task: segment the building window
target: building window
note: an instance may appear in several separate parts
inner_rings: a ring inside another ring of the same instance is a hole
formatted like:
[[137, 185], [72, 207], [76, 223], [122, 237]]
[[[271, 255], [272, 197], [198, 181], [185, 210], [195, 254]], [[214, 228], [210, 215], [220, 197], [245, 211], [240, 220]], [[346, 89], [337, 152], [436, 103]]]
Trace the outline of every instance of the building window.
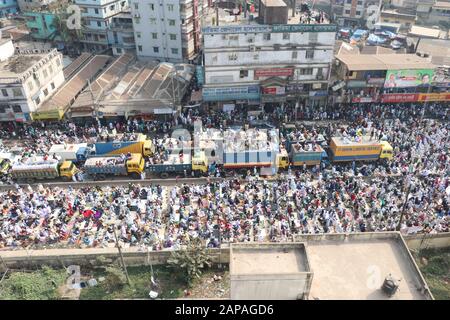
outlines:
[[168, 4], [167, 7], [169, 12], [173, 12], [174, 10], [174, 5], [172, 4]]
[[101, 27], [101, 22], [99, 21], [97, 21], [97, 26], [100, 27]]
[[51, 86], [52, 90], [56, 89], [55, 88], [55, 85], [52, 81]]
[[356, 16], [360, 16], [361, 15], [361, 11], [356, 11]]
[[43, 69], [43, 74], [44, 78], [47, 78], [48, 77], [48, 73], [46, 69]]
[[13, 96], [16, 97], [20, 97], [24, 96], [22, 94], [22, 90], [19, 88], [14, 88], [12, 89], [13, 91]]
[[313, 69], [311, 68], [303, 68], [301, 69], [300, 70], [300, 75], [312, 75], [313, 73]]
[[178, 52], [178, 48], [171, 48], [171, 50], [172, 54], [177, 55], [179, 51]]
[[35, 100], [35, 104], [38, 106], [40, 103], [41, 102], [39, 97], [38, 96]]
[[229, 59], [230, 61], [234, 61], [237, 60], [237, 54], [235, 53], [233, 53], [229, 55]]
[[155, 18], [150, 18], [150, 24], [154, 24], [152, 25], [156, 24], [157, 19]]
[[169, 35], [170, 39], [171, 40], [176, 40], [176, 34], [171, 34]]
[[152, 39], [157, 39], [158, 34], [156, 33], [152, 33]]
[[310, 32], [309, 35], [309, 41], [312, 43], [317, 43], [318, 41], [318, 33], [316, 32]]
[[94, 10], [95, 14], [99, 14], [99, 11], [96, 7]]
[[314, 50], [306, 50], [306, 59], [313, 59], [314, 57]]
[[298, 57], [298, 52], [297, 51], [293, 51], [292, 54], [292, 59], [297, 59]]
[[48, 95], [48, 89], [44, 89], [43, 92], [45, 97], [46, 96]]
[[263, 34], [263, 39], [266, 40], [270, 40], [271, 38], [271, 34], [270, 33], [267, 33]]
[[253, 57], [254, 60], [259, 60], [259, 54], [255, 54]]
[[155, 53], [159, 53], [159, 47], [153, 47], [154, 54]]
[[151, 12], [152, 11], [154, 11], [154, 4], [150, 3], [152, 4], [149, 4]]
[[138, 51], [142, 52], [142, 45], [138, 45]]
[[8, 93], [6, 89], [1, 89], [2, 94], [4, 97], [8, 97]]
[[33, 84], [31, 80], [29, 83], [28, 81], [28, 88], [30, 91], [33, 90]]
[[134, 3], [134, 7], [137, 11], [139, 8], [139, 7], [138, 3]]
[[351, 10], [350, 12], [350, 10], [345, 10], [345, 14], [348, 15], [350, 15]]
[[283, 33], [283, 40], [289, 40], [290, 38], [290, 34], [288, 33]]
[[51, 65], [50, 65], [48, 69], [50, 74], [53, 74], [53, 69]]
[[363, 5], [363, 1], [362, 0], [358, 0], [360, 1], [357, 1], [357, 5]]
[[115, 5], [111, 5], [110, 7], [110, 11], [114, 11], [115, 9]]
[[169, 26], [175, 26], [176, 21], [172, 19], [169, 19]]
[[136, 36], [137, 38], [141, 38], [141, 33], [140, 32], [136, 32]]
[[140, 24], [140, 18], [136, 17], [134, 19], [135, 24]]
[[243, 78], [248, 77], [248, 70], [240, 70], [240, 78]]
[[21, 106], [19, 105], [14, 105], [12, 106], [13, 112], [17, 113], [21, 113], [23, 112]]

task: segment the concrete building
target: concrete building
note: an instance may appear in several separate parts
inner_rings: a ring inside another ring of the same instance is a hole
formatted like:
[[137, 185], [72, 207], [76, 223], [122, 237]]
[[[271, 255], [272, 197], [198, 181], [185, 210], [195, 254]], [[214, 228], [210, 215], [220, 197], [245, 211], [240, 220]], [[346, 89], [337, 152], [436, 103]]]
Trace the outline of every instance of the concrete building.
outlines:
[[403, 12], [400, 10], [393, 10], [389, 9], [391, 10], [385, 10], [381, 11], [380, 17], [379, 21], [383, 23], [393, 23], [400, 24], [401, 26], [400, 30], [409, 30], [415, 23], [417, 18], [415, 12], [414, 14]]
[[336, 56], [336, 70], [338, 81], [332, 86], [332, 90], [338, 94], [335, 102], [354, 103], [370, 103], [374, 102], [389, 103], [414, 102], [435, 101], [450, 101], [450, 96], [434, 87], [433, 82], [434, 71], [436, 66], [432, 63], [430, 57], [423, 57], [412, 54], [387, 54], [383, 53], [367, 54], [343, 54], [341, 53]]
[[0, 121], [27, 121], [31, 120], [30, 114], [50, 98], [50, 97], [64, 82], [64, 78], [62, 60], [62, 55], [55, 49], [39, 53], [27, 54], [14, 54], [15, 49], [11, 40], [6, 40], [2, 39], [0, 50], [1, 54], [0, 71]]
[[17, 0], [0, 0], [0, 18], [3, 17], [5, 17], [10, 14], [17, 13], [18, 11], [18, 7]]
[[[368, 232], [366, 233], [303, 235], [295, 235], [294, 242], [284, 243], [248, 243], [230, 244], [230, 296], [232, 300], [244, 299], [253, 300], [369, 300], [430, 300], [434, 299], [400, 232]], [[397, 290], [391, 295], [382, 288], [387, 277], [394, 280]]]
[[131, 12], [133, 16], [136, 44], [136, 52], [139, 59], [158, 59], [163, 61], [178, 62], [187, 62], [194, 59], [200, 51], [202, 41], [201, 32], [201, 28], [203, 16], [207, 14], [209, 8], [213, 6], [213, 0], [142, 0], [138, 1], [134, 0], [130, 0]]
[[332, 0], [332, 12], [334, 21], [339, 25], [345, 27], [356, 27], [358, 26], [363, 27], [368, 17], [367, 8], [370, 6], [374, 5], [379, 7], [382, 0]]
[[113, 17], [108, 32], [108, 38], [111, 39], [111, 43], [113, 55], [121, 55], [127, 53], [135, 53], [136, 47], [133, 25], [133, 19], [131, 14], [128, 10], [128, 12], [123, 12]]
[[427, 20], [428, 24], [439, 25], [440, 25], [448, 29], [450, 28], [450, 1], [436, 1], [432, 7]]
[[304, 243], [258, 243], [256, 244], [232, 244], [230, 247], [230, 281], [231, 285], [230, 290], [232, 300], [294, 300], [307, 299], [313, 279], [313, 274], [310, 268], [308, 257]]
[[[322, 13], [314, 12], [314, 17], [308, 25], [306, 16], [294, 12], [285, 4], [277, 12], [284, 20], [274, 25], [262, 24], [257, 21], [266, 21], [256, 13], [231, 15], [220, 8], [218, 14], [218, 25], [215, 17], [208, 18], [202, 31], [204, 39], [204, 72], [203, 101], [219, 107], [227, 104], [256, 105], [271, 108], [286, 102], [316, 105], [326, 104], [329, 78], [335, 40], [336, 26], [330, 23]], [[273, 1], [262, 0], [267, 8]], [[278, 7], [280, 1], [275, 1]]]
[[128, 0], [75, 0], [76, 5], [80, 6], [82, 12], [83, 26], [83, 38], [81, 41], [83, 44], [86, 51], [103, 51], [108, 49], [113, 42], [113, 39], [108, 39], [108, 33], [109, 27], [112, 22], [112, 18], [124, 11], [128, 10]]

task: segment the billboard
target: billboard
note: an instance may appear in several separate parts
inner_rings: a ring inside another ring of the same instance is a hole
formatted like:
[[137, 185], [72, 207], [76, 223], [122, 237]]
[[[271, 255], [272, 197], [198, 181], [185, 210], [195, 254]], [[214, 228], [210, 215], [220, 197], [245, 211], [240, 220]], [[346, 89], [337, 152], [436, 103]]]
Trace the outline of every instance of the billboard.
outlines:
[[388, 70], [386, 76], [384, 87], [387, 88], [402, 88], [406, 87], [429, 86], [433, 78], [434, 71], [431, 69], [419, 69], [417, 70]]
[[283, 76], [292, 76], [293, 74], [293, 68], [273, 68], [271, 69], [256, 69], [255, 72], [255, 77], [264, 77]]

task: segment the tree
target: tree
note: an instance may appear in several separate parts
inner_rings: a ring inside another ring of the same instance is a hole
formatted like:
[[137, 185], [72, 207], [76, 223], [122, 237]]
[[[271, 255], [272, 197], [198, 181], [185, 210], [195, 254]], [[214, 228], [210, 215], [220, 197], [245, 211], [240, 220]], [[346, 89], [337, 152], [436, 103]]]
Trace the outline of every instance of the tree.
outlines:
[[55, 15], [55, 16], [51, 26], [55, 31], [53, 33], [49, 38], [50, 40], [55, 41], [62, 41], [66, 47], [73, 47], [77, 48], [80, 44], [80, 39], [82, 39], [82, 29], [72, 29], [67, 26], [67, 18], [64, 13], [59, 13]]
[[124, 287], [127, 282], [126, 278], [124, 274], [121, 269], [114, 266], [111, 266], [106, 268], [106, 272], [105, 283], [106, 288], [111, 292], [118, 290], [120, 290]]
[[191, 286], [194, 279], [200, 277], [204, 268], [211, 266], [210, 258], [207, 251], [205, 247], [198, 238], [190, 240], [186, 249], [182, 250], [173, 251], [170, 258], [167, 261], [170, 266], [183, 274], [186, 282], [188, 286]]

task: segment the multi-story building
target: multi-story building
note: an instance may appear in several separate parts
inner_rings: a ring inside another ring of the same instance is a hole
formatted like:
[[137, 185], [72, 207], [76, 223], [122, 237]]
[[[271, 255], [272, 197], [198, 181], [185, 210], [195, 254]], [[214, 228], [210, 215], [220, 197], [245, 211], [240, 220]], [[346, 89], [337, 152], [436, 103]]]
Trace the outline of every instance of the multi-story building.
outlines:
[[109, 26], [108, 34], [108, 38], [111, 39], [111, 43], [113, 55], [121, 55], [127, 53], [134, 53], [136, 48], [134, 33], [133, 24], [133, 20], [132, 16], [130, 12], [122, 12], [112, 18], [112, 22]]
[[63, 71], [62, 56], [56, 49], [44, 50], [40, 53], [28, 54], [15, 53], [15, 49], [11, 39], [2, 39], [0, 42], [0, 121], [29, 121], [31, 118], [30, 114], [36, 110], [41, 105], [63, 84], [65, 80]]
[[26, 19], [26, 23], [27, 27], [30, 31], [30, 36], [35, 39], [42, 40], [58, 40], [58, 31], [54, 23], [57, 16], [60, 15], [64, 16], [66, 13], [66, 9], [70, 2], [70, 0], [62, 0], [58, 1], [45, 1], [46, 5], [38, 6], [33, 5], [38, 1], [30, 2], [23, 2], [30, 5], [22, 9], [21, 10], [23, 15]]
[[[219, 21], [215, 15], [202, 30], [204, 41], [204, 72], [203, 101], [219, 105], [234, 103], [240, 105], [256, 105], [289, 102], [316, 105], [326, 104], [328, 85], [335, 41], [336, 25], [331, 24], [323, 13], [313, 12], [314, 17], [308, 25], [306, 17], [294, 12], [281, 0], [260, 0], [259, 12], [238, 14], [232, 17], [224, 10], [218, 10]], [[269, 20], [272, 24], [263, 23]]]
[[103, 51], [108, 49], [114, 40], [108, 38], [108, 31], [113, 17], [128, 9], [128, 0], [75, 0], [75, 4], [81, 7], [82, 23], [83, 27], [82, 31], [83, 37], [81, 41], [83, 43], [85, 50], [92, 51]]
[[131, 0], [130, 4], [135, 32], [136, 46], [136, 50], [137, 56], [141, 59], [156, 59], [174, 62], [179, 62], [193, 60], [200, 53], [202, 39], [201, 36], [201, 25], [203, 17], [213, 5], [214, 0]]
[[409, 30], [415, 23], [417, 18], [415, 12], [414, 14], [406, 12], [402, 10], [394, 9], [396, 10], [385, 10], [381, 11], [380, 17], [379, 21], [383, 23], [391, 23], [400, 24], [400, 29], [403, 30]]
[[333, 17], [337, 24], [342, 26], [349, 27], [363, 26], [370, 14], [367, 10], [369, 7], [374, 6], [380, 7], [382, 3], [382, 0], [332, 0], [332, 11]]
[[0, 17], [5, 17], [9, 14], [17, 13], [18, 11], [18, 7], [17, 0], [0, 0]]

